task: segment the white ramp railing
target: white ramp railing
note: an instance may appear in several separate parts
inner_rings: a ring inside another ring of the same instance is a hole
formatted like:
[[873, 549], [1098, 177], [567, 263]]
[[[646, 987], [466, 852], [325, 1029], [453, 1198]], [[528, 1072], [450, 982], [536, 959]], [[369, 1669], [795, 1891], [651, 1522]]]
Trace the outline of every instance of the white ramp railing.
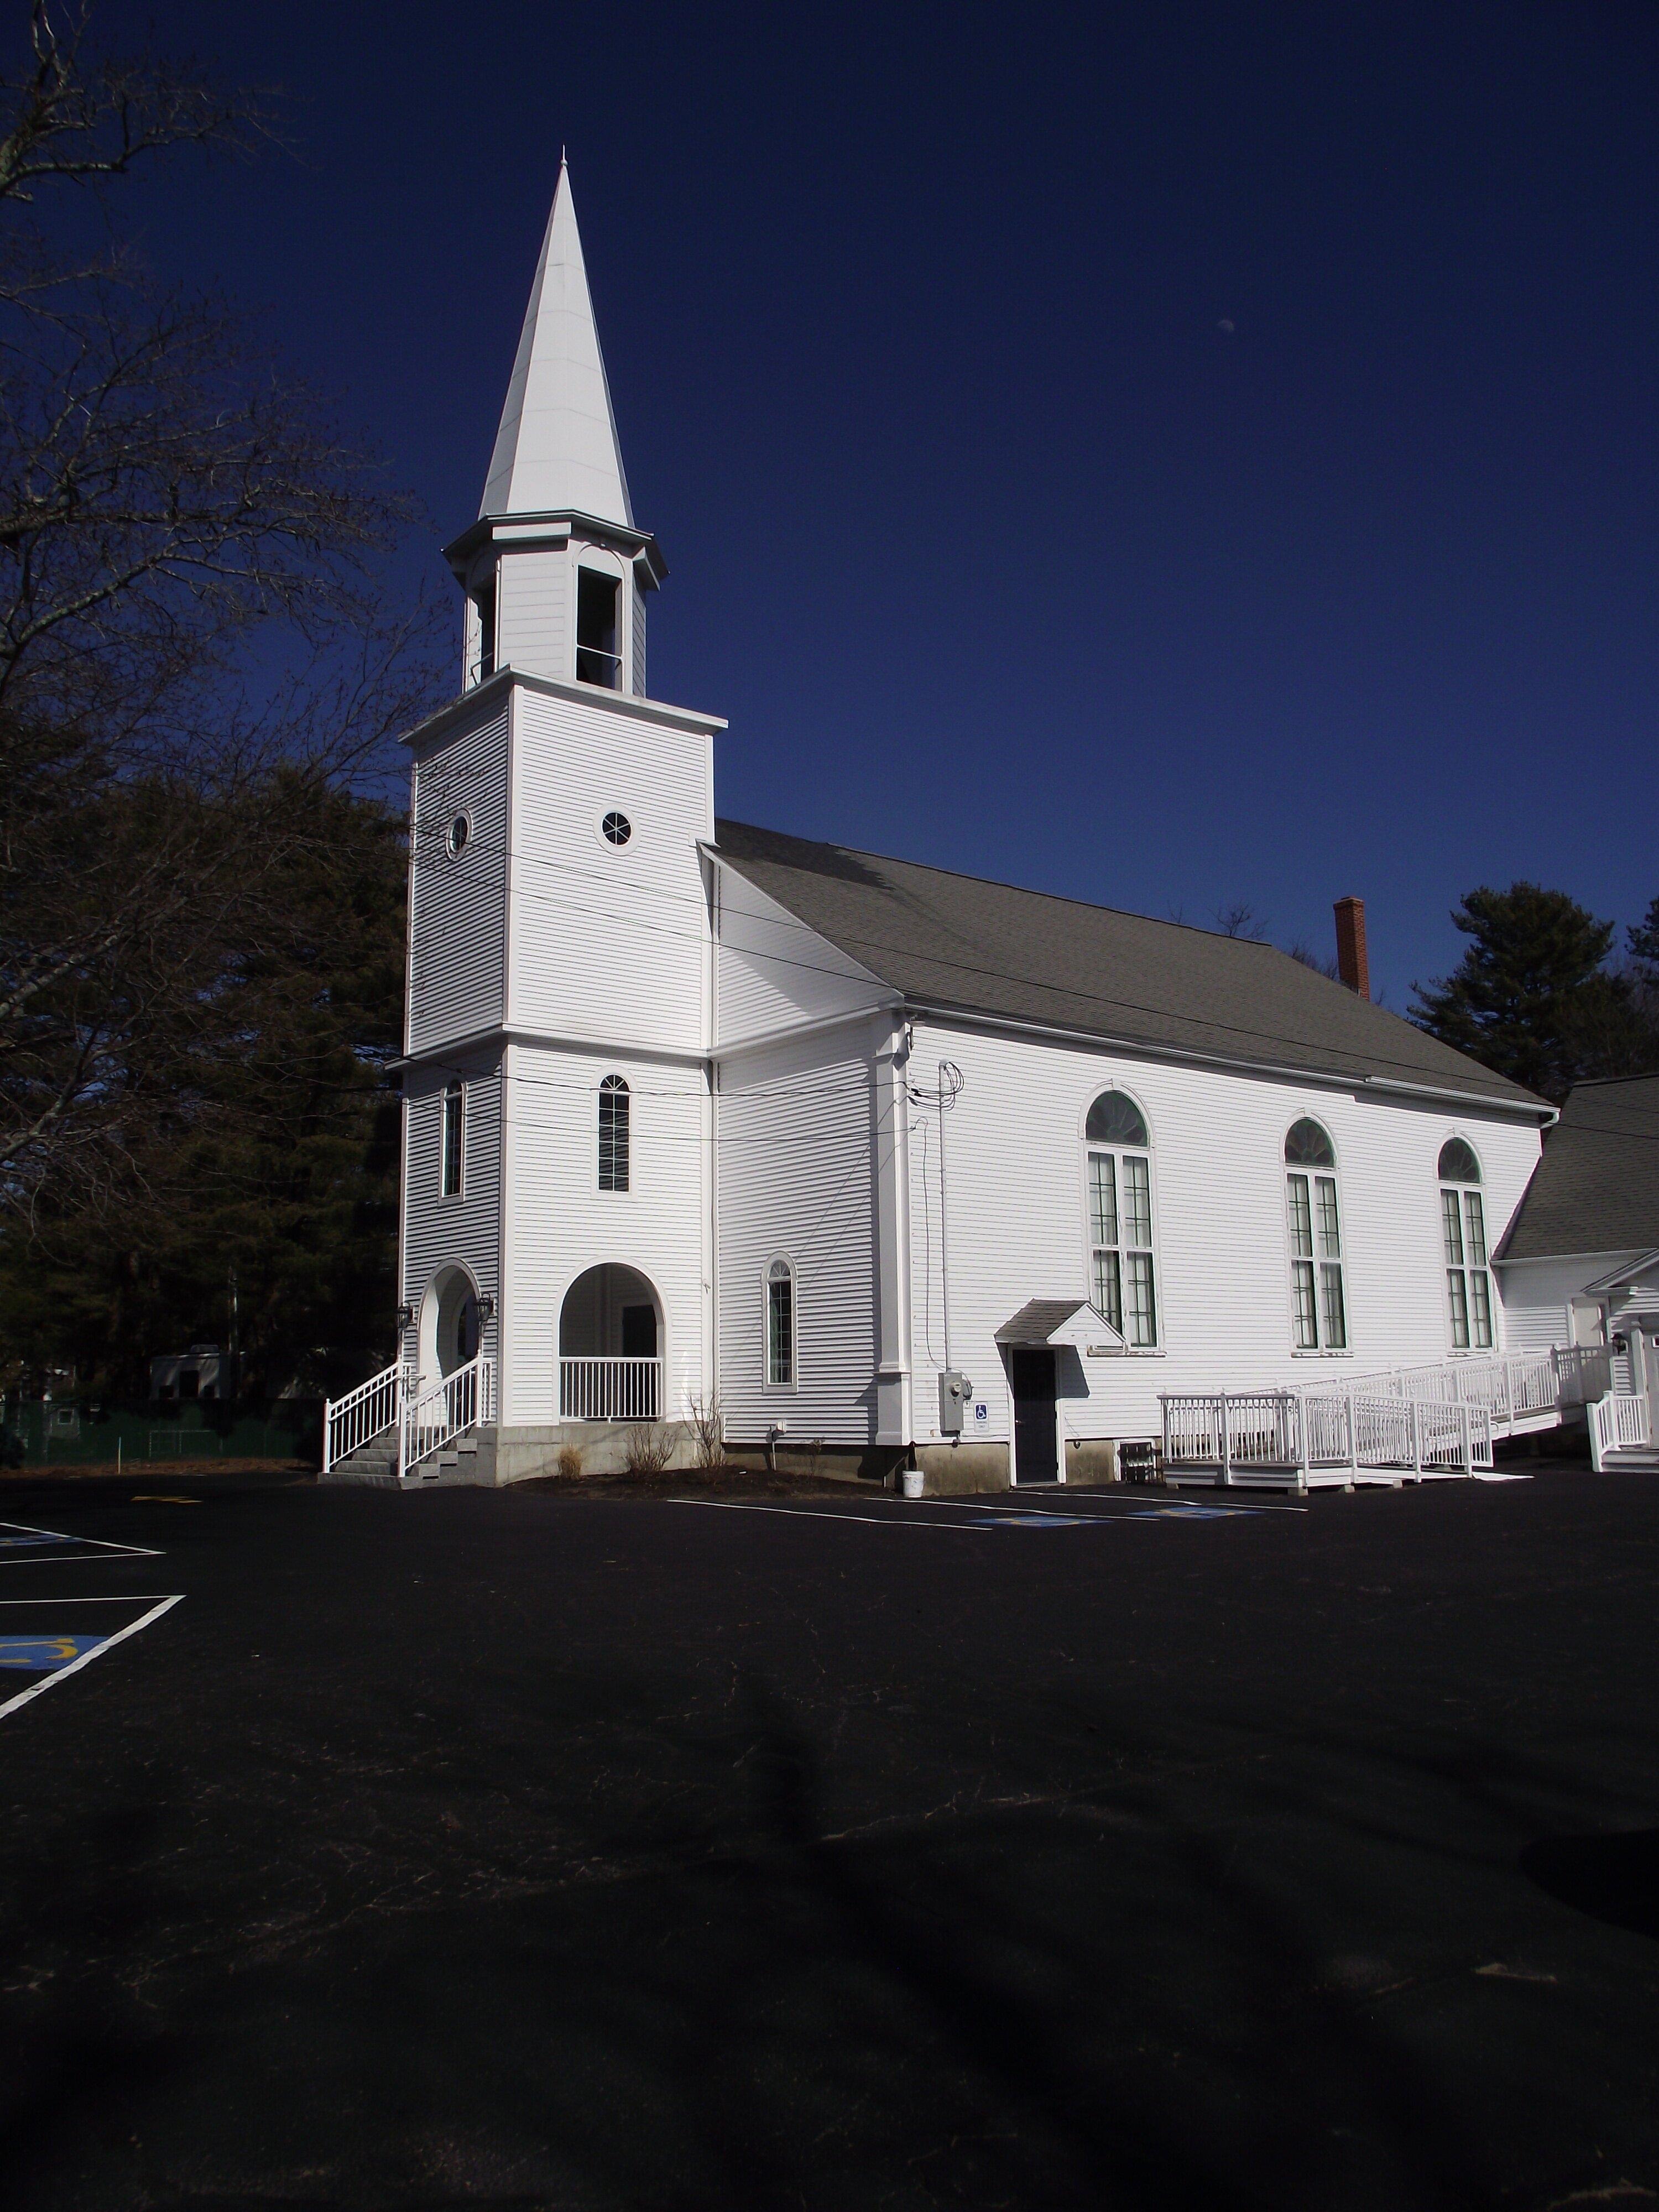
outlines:
[[1425, 1401], [1327, 1387], [1304, 1396], [1299, 1391], [1163, 1395], [1164, 1460], [1168, 1467], [1213, 1468], [1224, 1482], [1282, 1472], [1304, 1483], [1317, 1471], [1471, 1474], [1493, 1467], [1491, 1411], [1482, 1403]]
[[1652, 1443], [1649, 1401], [1644, 1395], [1608, 1394], [1593, 1401], [1587, 1407], [1593, 1470], [1601, 1472], [1607, 1455], [1620, 1449], [1642, 1449]]
[[399, 1479], [403, 1480], [412, 1468], [467, 1431], [495, 1419], [495, 1362], [481, 1356], [418, 1395], [411, 1391], [406, 1398], [400, 1429]]
[[1406, 1399], [1425, 1403], [1470, 1404], [1486, 1407], [1494, 1433], [1510, 1433], [1518, 1421], [1537, 1424], [1565, 1406], [1580, 1404], [1607, 1389], [1605, 1352], [1573, 1347], [1534, 1353], [1468, 1358], [1389, 1370], [1354, 1379], [1307, 1385], [1304, 1393], [1308, 1398], [1361, 1390], [1371, 1396]]
[[1559, 1381], [1559, 1405], [1565, 1406], [1587, 1406], [1613, 1390], [1612, 1352], [1605, 1346], [1559, 1346], [1552, 1355], [1556, 1363]]
[[562, 1356], [560, 1361], [560, 1418], [582, 1421], [653, 1422], [662, 1419], [662, 1360], [654, 1358]]
[[414, 1371], [401, 1363], [395, 1363], [339, 1400], [325, 1401], [322, 1468], [325, 1474], [337, 1462], [399, 1423], [407, 1395], [416, 1382]]

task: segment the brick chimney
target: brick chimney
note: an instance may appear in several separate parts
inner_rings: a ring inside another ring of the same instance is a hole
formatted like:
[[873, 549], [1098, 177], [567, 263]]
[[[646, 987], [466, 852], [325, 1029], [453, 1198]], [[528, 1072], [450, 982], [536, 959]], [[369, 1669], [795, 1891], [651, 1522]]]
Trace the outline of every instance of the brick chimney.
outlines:
[[1367, 1001], [1370, 996], [1364, 900], [1350, 895], [1336, 901], [1334, 908], [1338, 969], [1341, 982]]

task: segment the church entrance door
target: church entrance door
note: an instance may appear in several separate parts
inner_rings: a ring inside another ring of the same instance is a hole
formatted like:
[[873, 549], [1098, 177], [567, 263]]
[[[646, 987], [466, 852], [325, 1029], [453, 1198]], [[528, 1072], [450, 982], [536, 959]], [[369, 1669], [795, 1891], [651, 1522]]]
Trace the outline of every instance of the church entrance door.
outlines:
[[1014, 1347], [1010, 1352], [1010, 1370], [1014, 1403], [1015, 1481], [1018, 1485], [1055, 1482], [1058, 1478], [1055, 1358], [1053, 1351]]

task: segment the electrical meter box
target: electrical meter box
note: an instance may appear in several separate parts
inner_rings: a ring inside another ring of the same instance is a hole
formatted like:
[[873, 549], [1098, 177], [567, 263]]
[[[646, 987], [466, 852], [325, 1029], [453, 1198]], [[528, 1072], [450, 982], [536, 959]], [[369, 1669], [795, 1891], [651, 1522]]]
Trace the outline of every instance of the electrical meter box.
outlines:
[[939, 1374], [939, 1431], [943, 1436], [960, 1436], [964, 1427], [965, 1409], [974, 1398], [973, 1386], [965, 1375], [957, 1370], [947, 1370]]

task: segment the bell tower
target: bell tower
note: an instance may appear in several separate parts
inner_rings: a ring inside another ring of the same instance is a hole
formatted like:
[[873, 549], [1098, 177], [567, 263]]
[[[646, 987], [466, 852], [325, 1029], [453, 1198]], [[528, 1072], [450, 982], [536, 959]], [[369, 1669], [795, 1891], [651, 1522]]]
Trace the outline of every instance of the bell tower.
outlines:
[[712, 939], [707, 849], [714, 834], [714, 739], [721, 720], [647, 696], [645, 606], [665, 573], [653, 538], [634, 523], [566, 168], [562, 166], [476, 520], [446, 550], [466, 608], [462, 688], [409, 737], [412, 769], [403, 1272], [406, 1358], [429, 1385], [472, 1344], [495, 1378], [494, 1479], [545, 1473], [567, 1443], [589, 1455], [614, 1451], [630, 1421], [682, 1422], [714, 1374]]
[[476, 522], [446, 550], [465, 599], [464, 686], [471, 690], [502, 668], [641, 697], [646, 696], [646, 600], [667, 573], [654, 539], [635, 525], [586, 276], [568, 169], [562, 162]]

